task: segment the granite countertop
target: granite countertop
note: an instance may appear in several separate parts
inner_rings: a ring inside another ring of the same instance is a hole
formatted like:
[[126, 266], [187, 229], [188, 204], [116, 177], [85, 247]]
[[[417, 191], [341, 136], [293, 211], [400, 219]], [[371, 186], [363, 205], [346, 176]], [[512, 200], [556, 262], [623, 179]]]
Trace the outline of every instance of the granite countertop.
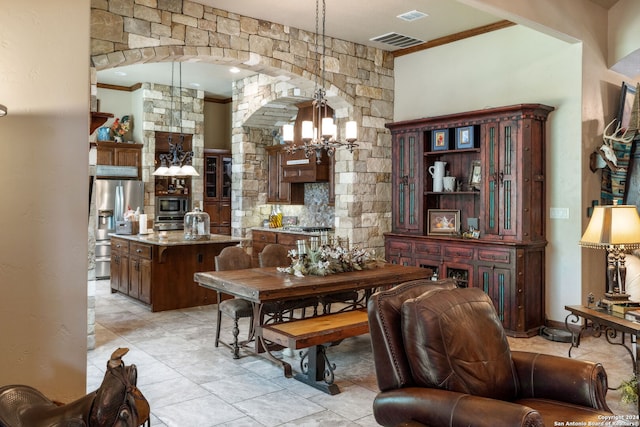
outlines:
[[[286, 233], [299, 235], [320, 236], [320, 232], [316, 231], [304, 231], [293, 229], [288, 229], [284, 227], [279, 228], [261, 227], [252, 227], [252, 230], [269, 232]], [[333, 229], [328, 233], [333, 235]]]
[[160, 232], [156, 231], [149, 234], [143, 235], [138, 234], [132, 235], [128, 235], [111, 233], [110, 236], [141, 243], [165, 246], [196, 245], [203, 244], [228, 243], [239, 243], [248, 242], [248, 239], [216, 234], [211, 234], [209, 239], [195, 240], [188, 240], [184, 239], [184, 234], [182, 230], [177, 231], [166, 231], [166, 238], [160, 236]]

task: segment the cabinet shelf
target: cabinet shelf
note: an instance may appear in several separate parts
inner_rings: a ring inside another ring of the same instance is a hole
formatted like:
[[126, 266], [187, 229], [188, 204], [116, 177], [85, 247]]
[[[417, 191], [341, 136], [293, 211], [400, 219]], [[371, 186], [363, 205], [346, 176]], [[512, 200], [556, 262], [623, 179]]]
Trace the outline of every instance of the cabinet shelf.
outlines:
[[446, 154], [451, 154], [472, 153], [480, 153], [480, 148], [472, 148], [468, 149], [449, 150], [433, 151], [428, 151], [424, 152], [424, 156], [427, 157], [433, 156], [437, 157]]
[[424, 195], [445, 196], [449, 196], [468, 195], [472, 195], [479, 196], [481, 192], [477, 191], [460, 191], [444, 192], [440, 192], [426, 191], [425, 190]]

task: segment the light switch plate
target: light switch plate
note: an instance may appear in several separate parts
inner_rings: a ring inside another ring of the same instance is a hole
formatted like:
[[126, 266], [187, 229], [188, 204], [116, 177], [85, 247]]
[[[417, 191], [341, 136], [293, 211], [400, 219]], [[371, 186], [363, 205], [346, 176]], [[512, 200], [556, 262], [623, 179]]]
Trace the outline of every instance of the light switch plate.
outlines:
[[569, 210], [568, 208], [564, 208], [552, 207], [550, 210], [549, 217], [552, 219], [569, 219]]

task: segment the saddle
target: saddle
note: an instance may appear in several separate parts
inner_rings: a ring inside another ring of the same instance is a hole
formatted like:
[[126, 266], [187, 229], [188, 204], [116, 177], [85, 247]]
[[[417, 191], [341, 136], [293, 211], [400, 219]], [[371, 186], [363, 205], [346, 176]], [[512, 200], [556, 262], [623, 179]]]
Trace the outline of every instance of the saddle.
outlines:
[[136, 386], [137, 380], [137, 369], [135, 365], [125, 366], [121, 358], [128, 352], [128, 348], [118, 348], [111, 356], [101, 386], [96, 390], [68, 404], [60, 404], [49, 399], [36, 389], [26, 385], [11, 385], [0, 387], [0, 427], [135, 427], [146, 424], [150, 426], [150, 408], [148, 402]]

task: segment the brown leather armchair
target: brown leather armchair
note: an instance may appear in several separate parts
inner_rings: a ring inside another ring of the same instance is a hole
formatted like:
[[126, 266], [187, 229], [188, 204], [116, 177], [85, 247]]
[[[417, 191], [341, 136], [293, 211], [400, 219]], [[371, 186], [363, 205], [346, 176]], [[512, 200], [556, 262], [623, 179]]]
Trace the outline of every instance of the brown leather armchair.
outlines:
[[606, 404], [607, 376], [601, 364], [555, 356], [510, 350], [504, 330], [490, 298], [478, 288], [457, 289], [449, 282], [414, 281], [374, 294], [368, 302], [369, 323], [378, 385], [381, 391], [374, 400], [373, 411], [377, 422], [385, 426], [401, 425], [506, 427], [523, 426], [553, 426], [556, 421], [603, 422], [601, 417], [613, 415]]

